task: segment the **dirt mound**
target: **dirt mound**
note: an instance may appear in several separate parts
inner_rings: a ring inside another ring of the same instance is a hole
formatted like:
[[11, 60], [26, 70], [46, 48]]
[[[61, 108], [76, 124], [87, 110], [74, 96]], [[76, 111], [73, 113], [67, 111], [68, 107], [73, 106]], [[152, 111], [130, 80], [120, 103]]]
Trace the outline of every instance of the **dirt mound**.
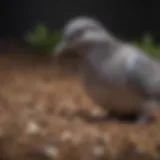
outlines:
[[0, 160], [45, 160], [54, 159], [61, 160], [65, 159], [74, 160], [80, 159], [83, 160], [106, 159], [128, 160], [143, 159], [147, 160], [154, 159], [160, 159], [160, 119], [158, 115], [160, 111], [157, 111], [157, 117], [156, 121], [150, 124], [143, 125], [139, 125], [115, 121], [91, 122], [86, 120], [82, 115], [90, 115], [99, 116], [99, 107], [94, 105], [87, 96], [79, 79], [76, 68], [77, 60], [68, 59], [62, 60], [61, 65], [58, 64], [48, 56], [38, 56], [31, 53], [25, 54], [26, 51], [23, 48], [10, 46], [9, 49], [1, 51], [0, 58]]

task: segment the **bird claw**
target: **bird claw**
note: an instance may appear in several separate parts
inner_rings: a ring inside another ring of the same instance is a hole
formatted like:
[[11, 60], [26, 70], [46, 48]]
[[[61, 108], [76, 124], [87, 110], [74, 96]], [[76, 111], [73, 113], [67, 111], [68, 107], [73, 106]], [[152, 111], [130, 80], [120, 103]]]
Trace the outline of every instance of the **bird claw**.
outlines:
[[141, 116], [136, 120], [136, 124], [145, 124], [149, 121], [148, 120], [147, 116]]

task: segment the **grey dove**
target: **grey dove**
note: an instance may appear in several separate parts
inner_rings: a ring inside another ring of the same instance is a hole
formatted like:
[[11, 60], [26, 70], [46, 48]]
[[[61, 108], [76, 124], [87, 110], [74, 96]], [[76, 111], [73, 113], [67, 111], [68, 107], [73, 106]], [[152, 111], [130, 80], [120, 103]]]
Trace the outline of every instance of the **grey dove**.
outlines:
[[114, 112], [122, 114], [138, 113], [138, 123], [139, 121], [143, 122], [147, 120], [150, 110], [155, 106], [160, 94], [160, 65], [156, 60], [152, 59], [145, 53], [141, 50], [135, 47], [128, 43], [123, 42], [116, 38], [98, 21], [94, 19], [89, 17], [82, 16], [73, 19], [68, 22], [64, 27], [62, 37], [55, 50], [55, 55], [58, 55], [66, 53], [71, 50], [80, 55], [81, 61], [79, 65], [82, 80], [87, 91], [89, 95], [95, 103], [105, 108], [110, 112], [114, 111]]

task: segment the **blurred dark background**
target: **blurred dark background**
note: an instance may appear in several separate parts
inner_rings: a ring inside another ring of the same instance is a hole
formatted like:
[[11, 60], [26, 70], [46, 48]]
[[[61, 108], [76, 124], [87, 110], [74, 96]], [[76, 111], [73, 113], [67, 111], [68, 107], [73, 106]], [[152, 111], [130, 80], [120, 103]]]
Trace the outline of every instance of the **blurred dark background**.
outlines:
[[140, 38], [143, 34], [147, 33], [151, 33], [158, 42], [160, 41], [160, 27], [159, 18], [160, 12], [159, 5], [158, 1], [152, 0], [153, 1], [131, 0], [102, 0], [100, 1], [86, 0], [28, 0], [1, 0], [1, 8], [0, 10], [1, 14], [0, 37], [22, 38], [25, 32], [33, 26], [38, 22], [43, 23], [49, 27], [54, 29], [58, 29], [62, 27], [65, 22], [74, 17], [80, 15], [86, 15], [94, 17], [98, 19], [105, 24], [107, 28], [111, 31], [117, 36], [123, 39], [127, 40], [131, 40]]

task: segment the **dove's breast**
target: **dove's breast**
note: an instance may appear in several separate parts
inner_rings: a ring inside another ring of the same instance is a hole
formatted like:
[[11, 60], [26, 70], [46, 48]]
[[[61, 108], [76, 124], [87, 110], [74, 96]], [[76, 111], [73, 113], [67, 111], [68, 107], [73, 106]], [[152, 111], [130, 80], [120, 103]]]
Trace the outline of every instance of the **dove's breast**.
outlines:
[[[126, 70], [125, 66], [126, 64], [125, 59], [120, 62], [122, 63], [118, 63], [121, 61], [117, 61], [107, 60], [104, 57], [101, 59], [91, 57], [91, 60], [89, 57], [85, 58], [81, 66], [81, 75], [86, 89], [88, 93], [95, 103], [104, 107], [110, 110], [115, 110], [119, 112], [131, 112], [136, 111], [140, 109], [140, 104], [143, 103], [144, 99], [140, 92], [136, 89], [130, 85], [128, 84], [126, 76]], [[105, 67], [103, 64], [106, 63]]]

